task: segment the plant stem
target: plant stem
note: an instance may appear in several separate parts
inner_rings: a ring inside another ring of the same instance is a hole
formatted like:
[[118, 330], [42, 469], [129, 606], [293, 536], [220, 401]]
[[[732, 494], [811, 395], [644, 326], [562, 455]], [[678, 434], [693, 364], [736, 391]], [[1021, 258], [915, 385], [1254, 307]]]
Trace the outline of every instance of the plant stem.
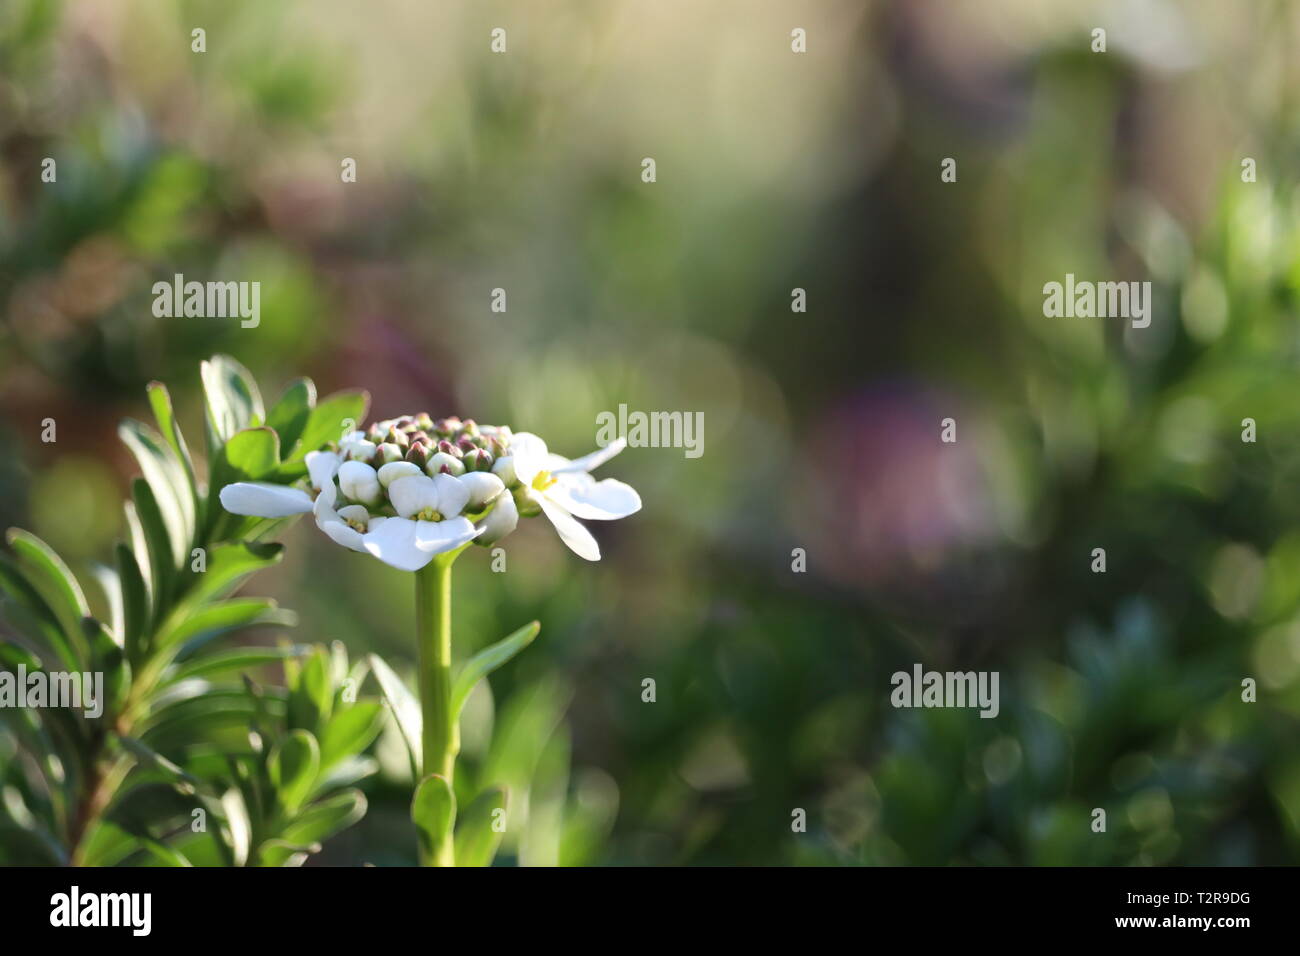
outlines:
[[[453, 784], [455, 761], [459, 748], [458, 723], [451, 711], [452, 676], [451, 621], [451, 566], [459, 550], [438, 556], [416, 574], [416, 606], [419, 692], [423, 721], [422, 750], [422, 775], [437, 774], [445, 778], [449, 786]], [[449, 838], [435, 846], [429, 859], [422, 861], [425, 865], [454, 866], [454, 847]]]

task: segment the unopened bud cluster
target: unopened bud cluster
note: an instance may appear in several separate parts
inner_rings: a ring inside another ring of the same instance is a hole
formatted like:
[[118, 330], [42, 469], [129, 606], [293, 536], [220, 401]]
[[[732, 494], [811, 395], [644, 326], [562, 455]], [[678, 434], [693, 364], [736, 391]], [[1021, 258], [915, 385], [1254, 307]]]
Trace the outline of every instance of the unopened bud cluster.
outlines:
[[490, 472], [496, 460], [507, 454], [512, 432], [508, 426], [478, 425], [474, 420], [455, 417], [432, 419], [426, 412], [373, 423], [363, 432], [356, 432], [340, 441], [338, 450], [346, 460], [365, 462], [377, 470], [388, 464], [405, 461], [414, 464], [431, 476], [442, 473], [457, 477], [468, 472]]

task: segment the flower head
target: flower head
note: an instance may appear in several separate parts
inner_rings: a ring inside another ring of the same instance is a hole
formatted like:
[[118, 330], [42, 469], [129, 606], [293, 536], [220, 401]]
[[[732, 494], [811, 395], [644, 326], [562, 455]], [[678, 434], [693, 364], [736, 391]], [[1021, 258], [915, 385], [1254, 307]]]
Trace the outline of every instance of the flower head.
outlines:
[[459, 549], [471, 541], [490, 546], [516, 529], [519, 518], [545, 514], [570, 550], [591, 561], [600, 559], [596, 541], [575, 518], [607, 520], [626, 516], [640, 509], [640, 498], [632, 488], [613, 479], [595, 480], [587, 473], [622, 450], [622, 440], [573, 462], [550, 453], [538, 436], [456, 418], [434, 419], [423, 413], [374, 423], [365, 430], [348, 433], [337, 443], [307, 454], [308, 488], [260, 482], [237, 482], [220, 489], [221, 505], [234, 514], [279, 518], [312, 512], [319, 528], [337, 543], [406, 571], [420, 570], [438, 554]]

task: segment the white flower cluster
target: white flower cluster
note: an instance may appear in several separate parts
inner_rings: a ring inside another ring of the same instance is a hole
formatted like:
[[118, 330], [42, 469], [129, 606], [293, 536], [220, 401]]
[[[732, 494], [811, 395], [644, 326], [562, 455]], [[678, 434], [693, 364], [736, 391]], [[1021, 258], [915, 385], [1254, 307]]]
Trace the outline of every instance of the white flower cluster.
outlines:
[[642, 504], [634, 488], [613, 479], [596, 480], [588, 473], [623, 449], [623, 440], [574, 461], [550, 453], [539, 436], [454, 418], [434, 420], [424, 414], [382, 421], [344, 436], [336, 445], [306, 455], [310, 489], [260, 482], [235, 482], [219, 492], [223, 508], [235, 514], [277, 518], [312, 512], [319, 528], [337, 543], [355, 551], [368, 553], [401, 570], [417, 571], [438, 555], [472, 542], [489, 546], [515, 530], [519, 518], [545, 514], [569, 548], [587, 560], [599, 560], [600, 552], [594, 537], [577, 519], [612, 520], [638, 511]]

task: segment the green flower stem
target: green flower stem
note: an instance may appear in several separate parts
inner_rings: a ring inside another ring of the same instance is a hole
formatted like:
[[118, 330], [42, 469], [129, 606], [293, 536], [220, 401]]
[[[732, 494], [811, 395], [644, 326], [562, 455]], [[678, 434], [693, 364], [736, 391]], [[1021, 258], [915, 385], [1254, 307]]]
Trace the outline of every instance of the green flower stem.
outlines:
[[[451, 712], [452, 678], [451, 599], [451, 571], [453, 563], [460, 550], [439, 555], [424, 568], [416, 572], [416, 611], [419, 676], [418, 681], [423, 723], [422, 756], [422, 775], [437, 774], [445, 778], [449, 786], [453, 784], [455, 761], [459, 748], [458, 722]], [[448, 839], [435, 846], [430, 858], [422, 861], [425, 865], [454, 866], [454, 844]]]

